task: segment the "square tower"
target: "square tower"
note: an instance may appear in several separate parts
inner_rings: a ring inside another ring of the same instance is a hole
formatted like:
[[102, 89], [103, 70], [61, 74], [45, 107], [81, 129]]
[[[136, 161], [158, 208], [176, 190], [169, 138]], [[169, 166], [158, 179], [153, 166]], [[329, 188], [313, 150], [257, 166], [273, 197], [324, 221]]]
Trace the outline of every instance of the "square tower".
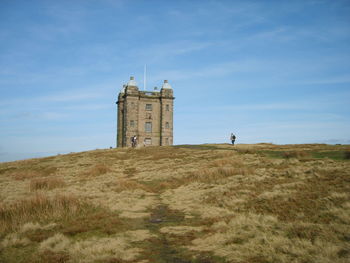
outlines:
[[173, 91], [167, 80], [165, 80], [160, 91], [140, 91], [137, 86], [136, 82], [132, 76], [128, 82], [119, 93], [117, 103], [118, 107], [117, 128], [117, 147], [132, 147], [132, 137], [137, 136], [137, 146], [152, 146], [173, 145]]

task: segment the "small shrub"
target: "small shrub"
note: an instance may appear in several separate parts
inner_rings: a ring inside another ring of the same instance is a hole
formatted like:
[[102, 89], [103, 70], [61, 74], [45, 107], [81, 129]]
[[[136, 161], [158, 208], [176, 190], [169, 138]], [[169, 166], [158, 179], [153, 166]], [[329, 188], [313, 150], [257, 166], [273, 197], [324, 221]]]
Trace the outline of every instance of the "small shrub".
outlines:
[[62, 187], [65, 186], [65, 182], [60, 178], [55, 178], [51, 177], [53, 178], [46, 178], [34, 179], [30, 181], [30, 189], [31, 191], [40, 190], [50, 190], [58, 187]]

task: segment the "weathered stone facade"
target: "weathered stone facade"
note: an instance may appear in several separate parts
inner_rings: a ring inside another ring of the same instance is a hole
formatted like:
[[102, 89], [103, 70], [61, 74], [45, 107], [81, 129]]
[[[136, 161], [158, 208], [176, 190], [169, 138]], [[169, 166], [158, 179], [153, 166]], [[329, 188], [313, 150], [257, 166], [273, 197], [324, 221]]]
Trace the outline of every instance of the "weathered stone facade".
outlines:
[[117, 136], [117, 147], [132, 147], [131, 137], [136, 136], [137, 138], [137, 146], [151, 146], [173, 145], [173, 90], [166, 79], [160, 91], [140, 91], [133, 77], [131, 77], [127, 85], [124, 85], [123, 88], [119, 94], [117, 103], [118, 107]]

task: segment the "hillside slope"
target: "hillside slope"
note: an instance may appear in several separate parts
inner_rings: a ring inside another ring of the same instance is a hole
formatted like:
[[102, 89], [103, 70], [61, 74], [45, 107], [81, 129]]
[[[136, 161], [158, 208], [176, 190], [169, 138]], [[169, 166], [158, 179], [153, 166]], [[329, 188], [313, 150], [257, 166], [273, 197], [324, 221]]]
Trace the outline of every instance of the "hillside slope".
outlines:
[[99, 150], [0, 164], [0, 262], [128, 262], [151, 263], [172, 262], [176, 263], [197, 262], [250, 262], [254, 263], [277, 262], [350, 262], [350, 177], [349, 146], [309, 145], [287, 145], [257, 144], [253, 145], [190, 145], [167, 147], [153, 147], [138, 149], [121, 149]]

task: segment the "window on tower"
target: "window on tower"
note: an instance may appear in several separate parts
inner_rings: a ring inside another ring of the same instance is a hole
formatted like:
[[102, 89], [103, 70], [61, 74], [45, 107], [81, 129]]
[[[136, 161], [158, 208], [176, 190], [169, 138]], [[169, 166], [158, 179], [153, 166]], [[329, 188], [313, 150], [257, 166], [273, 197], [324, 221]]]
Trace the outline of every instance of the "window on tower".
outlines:
[[145, 132], [152, 132], [152, 123], [150, 122], [146, 122], [145, 125]]
[[169, 111], [169, 104], [166, 104], [166, 111]]
[[130, 127], [134, 127], [135, 125], [135, 121], [134, 120], [130, 120]]
[[165, 128], [169, 129], [170, 127], [169, 122], [166, 122], [165, 124]]
[[152, 104], [146, 104], [145, 110], [152, 111]]

